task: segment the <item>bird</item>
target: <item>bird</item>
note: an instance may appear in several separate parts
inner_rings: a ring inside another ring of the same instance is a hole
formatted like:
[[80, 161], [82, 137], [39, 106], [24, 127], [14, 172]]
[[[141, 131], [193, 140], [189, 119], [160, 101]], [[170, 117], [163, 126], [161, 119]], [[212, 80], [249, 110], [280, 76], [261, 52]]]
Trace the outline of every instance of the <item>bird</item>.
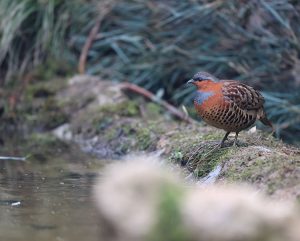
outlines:
[[254, 124], [257, 119], [265, 125], [274, 128], [267, 116], [264, 107], [264, 98], [259, 91], [256, 90], [252, 87], [235, 80], [221, 80], [209, 73], [205, 72], [198, 72], [186, 83], [195, 85], [197, 89], [194, 101], [194, 106], [199, 116], [208, 124], [217, 128], [225, 130], [226, 134], [219, 145], [223, 147], [226, 140], [231, 132], [235, 132], [235, 137], [233, 145], [236, 146], [239, 132], [248, 128]]

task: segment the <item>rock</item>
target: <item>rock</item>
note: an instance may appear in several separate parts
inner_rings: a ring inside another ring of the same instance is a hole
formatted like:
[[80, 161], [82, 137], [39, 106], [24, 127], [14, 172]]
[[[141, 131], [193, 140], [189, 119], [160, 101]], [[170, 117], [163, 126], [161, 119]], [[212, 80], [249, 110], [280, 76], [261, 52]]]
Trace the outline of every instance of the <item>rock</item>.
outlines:
[[72, 134], [71, 130], [70, 129], [70, 124], [66, 123], [67, 124], [64, 124], [56, 128], [52, 131], [53, 135], [60, 139], [69, 141], [72, 140], [73, 135]]
[[103, 80], [98, 77], [86, 75], [77, 75], [68, 80], [68, 87], [62, 90], [58, 93], [57, 97], [60, 101], [72, 103], [76, 103], [78, 107], [82, 108], [91, 103], [96, 106], [101, 106], [109, 104], [114, 104], [122, 102], [125, 99], [127, 99], [123, 93], [122, 93], [120, 85], [112, 82]]
[[[78, 143], [83, 150], [94, 154], [101, 159], [118, 159], [124, 155], [138, 151], [152, 152], [157, 151], [162, 151], [164, 156], [174, 163], [183, 165], [188, 177], [191, 172], [202, 182], [244, 182], [252, 184], [261, 191], [280, 199], [287, 198], [297, 200], [299, 196], [300, 160], [300, 149], [282, 143], [274, 138], [269, 134], [261, 132], [254, 127], [248, 132], [240, 132], [239, 139], [239, 148], [231, 148], [233, 141], [231, 137], [226, 143], [228, 148], [215, 148], [225, 134], [222, 130], [198, 124], [185, 124], [169, 118], [165, 109], [131, 93], [124, 93], [120, 84], [103, 80], [99, 77], [84, 75], [76, 75], [65, 84], [58, 88], [59, 82], [51, 85], [53, 103], [48, 105], [45, 112], [39, 113], [38, 123], [43, 123], [52, 130], [59, 126], [54, 132], [65, 140], [73, 140]], [[34, 90], [48, 90], [49, 88], [43, 84]], [[209, 174], [215, 174], [207, 180]]]
[[125, 240], [132, 241], [145, 240], [154, 228], [159, 215], [159, 206], [164, 189], [182, 188], [178, 182], [176, 177], [160, 166], [158, 159], [149, 157], [134, 157], [130, 160], [110, 165], [104, 170], [104, 174], [99, 180], [95, 187], [94, 192], [95, 202], [100, 214], [101, 226], [110, 227], [109, 230], [114, 230], [113, 232], [105, 234], [105, 241], [109, 238], [112, 240]]
[[289, 241], [295, 241], [299, 240], [300, 234], [299, 226], [300, 222], [295, 206], [291, 203], [272, 201], [253, 190], [242, 186], [211, 186], [195, 190], [189, 193], [183, 203], [182, 211], [183, 217], [183, 223], [190, 234], [193, 240], [202, 241], [237, 241], [241, 240], [246, 241], [278, 241], [282, 240]]

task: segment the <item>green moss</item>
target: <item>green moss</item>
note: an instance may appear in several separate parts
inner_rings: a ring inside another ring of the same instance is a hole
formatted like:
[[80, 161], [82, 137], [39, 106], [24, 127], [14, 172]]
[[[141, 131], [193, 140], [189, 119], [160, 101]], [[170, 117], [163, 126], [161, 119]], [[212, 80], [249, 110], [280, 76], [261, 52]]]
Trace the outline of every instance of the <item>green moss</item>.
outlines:
[[217, 150], [204, 153], [194, 160], [193, 161], [192, 165], [195, 166], [194, 173], [199, 177], [203, 177], [207, 175], [213, 170], [217, 167], [217, 165], [226, 160], [227, 157], [230, 152], [228, 148], [218, 148]]
[[218, 148], [219, 141], [222, 137], [222, 132], [220, 131], [206, 133], [201, 135], [198, 131], [199, 126], [195, 126], [192, 128], [183, 128], [177, 131], [171, 136], [169, 138], [171, 152], [168, 156], [169, 160], [179, 163], [182, 165], [186, 165], [188, 170], [195, 173], [199, 177], [205, 176], [209, 173], [216, 168], [217, 165], [223, 162], [229, 158], [232, 152], [232, 148]]
[[297, 173], [297, 165], [299, 165], [299, 156], [295, 155], [285, 156], [280, 155], [280, 151], [268, 152], [267, 154], [263, 152], [258, 148], [251, 148], [251, 152], [248, 148], [240, 148], [232, 157], [229, 163], [226, 163], [225, 171], [222, 174], [223, 177], [229, 181], [236, 182], [248, 182], [254, 184], [259, 185], [259, 187], [264, 189], [267, 193], [271, 195], [279, 189], [290, 188], [298, 185], [298, 178], [299, 173]]
[[109, 128], [105, 133], [105, 134], [104, 136], [107, 141], [109, 141], [115, 138], [117, 133], [117, 130], [114, 128]]
[[[105, 116], [100, 118], [98, 117], [92, 120], [92, 125], [96, 132], [98, 133], [102, 132], [108, 128], [113, 122], [113, 118], [109, 116]], [[113, 136], [115, 132], [115, 130], [113, 130], [110, 128], [109, 128], [105, 135], [108, 135], [110, 138], [107, 139], [109, 139]], [[108, 132], [110, 133], [107, 133]]]
[[271, 195], [277, 190], [277, 186], [276, 183], [272, 182], [270, 183], [268, 183], [267, 186], [267, 192], [270, 196]]
[[181, 204], [182, 197], [185, 192], [178, 187], [170, 184], [166, 184], [162, 186], [160, 195], [161, 199], [159, 205], [159, 211], [157, 216], [157, 222], [149, 236], [148, 235], [147, 240], [164, 241], [166, 240], [171, 241], [190, 241], [191, 239], [188, 233], [184, 228], [181, 218], [180, 208]]
[[105, 113], [108, 114], [113, 114], [125, 117], [130, 117], [137, 116], [139, 113], [139, 107], [137, 102], [135, 101], [128, 100], [117, 104], [111, 104], [103, 106], [99, 109], [99, 112], [103, 114]]
[[147, 102], [145, 110], [146, 108], [147, 119], [150, 119], [151, 120], [159, 118], [159, 117], [161, 114], [161, 107], [158, 105], [152, 102]]
[[122, 125], [122, 130], [125, 135], [128, 136], [132, 134], [136, 133], [137, 130], [135, 129], [139, 127], [137, 126], [133, 126], [133, 124], [131, 123], [127, 123], [129, 122], [125, 123]]
[[61, 153], [69, 150], [69, 145], [62, 141], [58, 139], [54, 136], [50, 134], [32, 134], [32, 135], [27, 138], [29, 139], [26, 139], [26, 144], [24, 147], [25, 150], [30, 150], [29, 157], [30, 155], [30, 160], [35, 160], [40, 162], [44, 162], [51, 159], [55, 154]]
[[61, 89], [66, 86], [67, 82], [65, 79], [57, 78], [50, 81], [37, 81], [33, 83], [26, 88], [25, 99], [27, 100], [31, 100], [37, 98], [48, 98], [49, 96], [53, 96]]
[[222, 136], [221, 132], [217, 131], [215, 132], [211, 132], [202, 136], [202, 139], [207, 141], [214, 140], [218, 140], [222, 141], [221, 140], [225, 134], [225, 132], [223, 136]]
[[135, 116], [139, 114], [139, 110], [137, 102], [133, 101], [128, 101], [124, 106], [124, 104], [121, 106], [126, 108], [123, 109], [122, 107], [121, 113], [121, 115], [128, 116]]
[[85, 108], [92, 102], [95, 100], [95, 96], [91, 95], [82, 95], [84, 96], [80, 96], [80, 98], [74, 98], [66, 99], [62, 101], [60, 101], [60, 105], [68, 110], [68, 112], [72, 114], [72, 113]]
[[52, 81], [53, 77], [58, 76], [62, 76], [64, 77], [72, 74], [76, 71], [73, 66], [69, 63], [65, 61], [60, 60], [57, 58], [49, 57], [46, 61], [46, 62], [36, 67], [34, 71], [34, 74], [37, 78], [48, 81]]
[[50, 134], [44, 134], [34, 133], [36, 134], [32, 134], [28, 139], [29, 145], [34, 146], [52, 148], [59, 148], [64, 149], [68, 147], [68, 145], [66, 145], [66, 143], [58, 139], [54, 136]]
[[[251, 159], [256, 158], [255, 156], [255, 152], [252, 157], [250, 155], [246, 156], [244, 155], [240, 155], [239, 158], [235, 159], [234, 161], [234, 165], [230, 165], [226, 172], [224, 175], [228, 180], [233, 181], [245, 181], [254, 182], [258, 177], [252, 174], [257, 173], [257, 171], [265, 170], [266, 166], [265, 165], [265, 161], [257, 159], [258, 160], [253, 160]], [[245, 167], [246, 168], [241, 168], [241, 167]]]
[[184, 156], [182, 152], [180, 150], [176, 150], [172, 152], [169, 157], [169, 160], [173, 161], [178, 162], [182, 160]]
[[54, 79], [51, 81], [38, 81], [34, 82], [26, 88], [26, 91], [23, 97], [22, 102], [18, 107], [18, 116], [23, 120], [23, 124], [27, 125], [31, 129], [36, 129], [43, 130], [52, 129], [68, 121], [69, 118], [62, 105], [56, 100], [55, 95], [58, 91], [66, 85], [66, 81], [62, 79]]
[[[96, 110], [91, 110], [91, 113], [83, 116], [85, 117], [79, 122], [88, 125], [90, 121], [92, 129], [96, 129], [96, 133], [102, 136], [103, 141], [109, 142], [110, 145], [114, 152], [120, 155], [126, 153], [131, 150], [147, 150], [155, 145], [154, 140], [158, 137], [154, 130], [157, 128], [157, 121], [142, 121], [139, 115], [139, 107], [135, 101], [128, 100], [121, 103], [113, 104], [102, 106]], [[90, 120], [85, 120], [88, 115]]]
[[128, 153], [132, 147], [130, 141], [125, 141], [123, 142], [119, 145], [115, 147], [115, 152], [121, 155], [124, 155]]
[[136, 134], [138, 149], [142, 150], [146, 150], [151, 144], [152, 140], [151, 139], [151, 131], [147, 128], [141, 128], [143, 127], [136, 129], [137, 133]]
[[49, 98], [44, 101], [39, 102], [35, 102], [32, 106], [27, 106], [29, 107], [23, 110], [27, 112], [24, 114], [27, 124], [32, 128], [46, 129], [46, 130], [55, 128], [56, 127], [62, 124], [67, 122], [69, 118], [57, 101], [53, 98]]

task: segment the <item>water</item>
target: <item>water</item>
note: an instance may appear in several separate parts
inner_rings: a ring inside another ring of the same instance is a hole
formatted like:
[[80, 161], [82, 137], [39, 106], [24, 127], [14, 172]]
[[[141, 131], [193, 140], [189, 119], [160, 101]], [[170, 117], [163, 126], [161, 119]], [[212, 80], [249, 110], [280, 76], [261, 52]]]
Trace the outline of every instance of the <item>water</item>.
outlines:
[[56, 159], [43, 160], [42, 162], [30, 160], [26, 162], [10, 161], [0, 161], [0, 241], [19, 241], [23, 240], [40, 241], [57, 241], [72, 240], [99, 241], [99, 228], [97, 220], [97, 213], [94, 206], [92, 198], [92, 187], [99, 169], [102, 168], [96, 164], [102, 161], [89, 159], [86, 155], [69, 153], [58, 155], [54, 155]]

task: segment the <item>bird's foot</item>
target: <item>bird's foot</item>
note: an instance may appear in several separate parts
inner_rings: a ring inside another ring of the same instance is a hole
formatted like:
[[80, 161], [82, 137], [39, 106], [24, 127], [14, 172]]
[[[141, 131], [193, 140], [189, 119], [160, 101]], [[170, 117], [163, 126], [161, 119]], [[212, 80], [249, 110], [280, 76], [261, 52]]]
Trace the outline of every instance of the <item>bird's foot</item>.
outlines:
[[238, 133], [237, 131], [234, 139], [233, 146], [234, 148], [238, 147], [238, 143], [237, 145], [238, 139], [237, 141], [238, 137]]

